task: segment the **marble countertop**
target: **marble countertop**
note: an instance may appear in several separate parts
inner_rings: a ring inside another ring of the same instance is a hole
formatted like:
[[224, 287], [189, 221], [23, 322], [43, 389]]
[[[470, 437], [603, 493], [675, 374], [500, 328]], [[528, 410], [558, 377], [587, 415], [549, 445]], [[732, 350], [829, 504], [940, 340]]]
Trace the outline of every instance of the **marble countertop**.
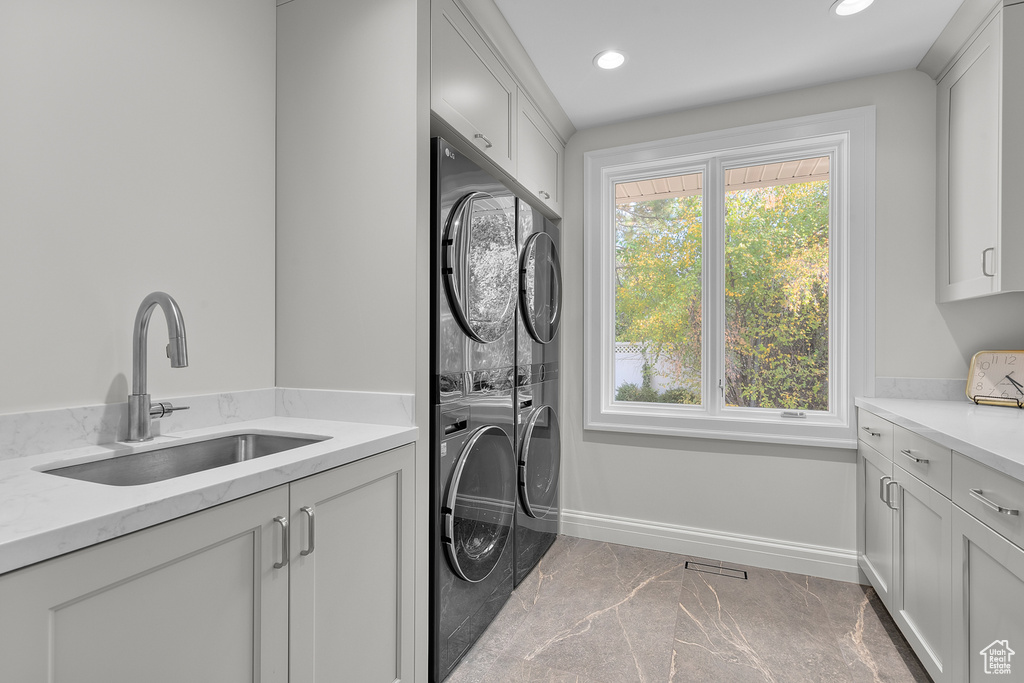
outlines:
[[[159, 436], [143, 445], [117, 442], [0, 461], [0, 574], [298, 479], [415, 441], [418, 431], [416, 427], [282, 417], [270, 417]], [[325, 437], [323, 441], [291, 450], [154, 483], [136, 486], [109, 486], [47, 474], [43, 470], [220, 436], [266, 432]]]
[[903, 399], [857, 398], [856, 405], [872, 413], [1021, 481], [1024, 481], [1024, 410], [997, 406], [976, 405], [967, 401], [919, 400]]

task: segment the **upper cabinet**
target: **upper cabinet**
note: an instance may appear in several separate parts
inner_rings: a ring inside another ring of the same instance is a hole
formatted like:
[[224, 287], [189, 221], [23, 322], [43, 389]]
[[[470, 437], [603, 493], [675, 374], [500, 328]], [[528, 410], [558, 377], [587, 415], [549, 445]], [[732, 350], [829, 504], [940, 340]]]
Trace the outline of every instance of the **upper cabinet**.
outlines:
[[492, 52], [463, 11], [451, 0], [433, 3], [431, 38], [431, 109], [481, 152], [510, 175], [515, 175], [516, 105], [518, 90], [515, 81]]
[[1019, 152], [1024, 148], [1024, 129], [1016, 124], [1024, 114], [1024, 4], [1017, 0], [1001, 1], [962, 47], [938, 79], [937, 298], [940, 303], [1024, 289], [1024, 270], [1018, 266], [1024, 256], [1024, 196], [1018, 189], [1024, 182], [1024, 160]]
[[520, 91], [518, 113], [518, 143], [517, 147], [518, 169], [517, 179], [525, 188], [560, 215], [561, 205], [564, 148], [525, 93]]
[[493, 3], [488, 0], [435, 0], [432, 4], [431, 27], [431, 109], [445, 136], [457, 135], [462, 138], [466, 149], [494, 167], [536, 205], [555, 218], [562, 214], [562, 202], [564, 142], [575, 130]]

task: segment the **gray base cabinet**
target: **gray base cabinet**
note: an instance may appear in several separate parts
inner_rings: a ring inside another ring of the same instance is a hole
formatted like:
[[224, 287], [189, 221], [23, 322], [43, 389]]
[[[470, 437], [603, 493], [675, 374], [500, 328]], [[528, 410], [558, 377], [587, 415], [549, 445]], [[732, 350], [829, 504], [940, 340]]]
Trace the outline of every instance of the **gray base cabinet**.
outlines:
[[[413, 449], [410, 445], [0, 576], [0, 647], [4, 680], [115, 683], [203, 681], [222, 683], [348, 680], [370, 683], [413, 680]], [[289, 521], [289, 535], [278, 520]]]
[[974, 683], [993, 680], [994, 675], [1001, 676], [997, 680], [1021, 680], [1024, 676], [1024, 551], [959, 508], [955, 508], [953, 515], [953, 639], [956, 644], [953, 654], [953, 680]]
[[891, 481], [893, 465], [889, 460], [869, 446], [861, 442], [858, 448], [858, 525], [859, 565], [887, 608], [892, 609], [893, 543], [894, 520], [893, 511], [887, 502], [887, 482]]

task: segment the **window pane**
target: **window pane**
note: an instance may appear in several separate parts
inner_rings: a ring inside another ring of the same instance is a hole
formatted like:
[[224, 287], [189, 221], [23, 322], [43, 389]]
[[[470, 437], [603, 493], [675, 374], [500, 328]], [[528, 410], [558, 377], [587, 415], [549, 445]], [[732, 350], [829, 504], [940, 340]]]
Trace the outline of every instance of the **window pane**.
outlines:
[[616, 184], [615, 401], [698, 405], [702, 404], [701, 359], [702, 299], [701, 286], [702, 228], [703, 220], [702, 173]]
[[725, 403], [732, 406], [825, 411], [829, 410], [829, 157], [823, 157], [726, 170], [725, 179]]

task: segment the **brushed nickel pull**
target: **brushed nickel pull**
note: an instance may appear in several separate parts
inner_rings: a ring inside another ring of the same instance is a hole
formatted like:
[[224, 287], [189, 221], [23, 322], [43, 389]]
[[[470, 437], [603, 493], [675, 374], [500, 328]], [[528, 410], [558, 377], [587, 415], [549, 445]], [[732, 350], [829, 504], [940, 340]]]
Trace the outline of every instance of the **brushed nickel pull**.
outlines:
[[874, 437], [880, 437], [882, 433], [872, 431], [869, 427], [863, 426], [865, 427], [861, 427], [862, 430], [868, 433], [869, 436]]
[[306, 549], [300, 551], [300, 556], [307, 556], [313, 553], [315, 546], [315, 518], [313, 509], [309, 506], [304, 506], [299, 510], [307, 515], [307, 539], [308, 545]]
[[287, 566], [289, 562], [289, 527], [287, 518], [282, 516], [276, 516], [273, 521], [280, 525], [282, 533], [281, 549], [282, 551], [282, 560], [273, 564], [274, 569], [281, 569]]
[[1013, 509], [1005, 508], [995, 503], [983, 495], [982, 489], [970, 489], [969, 492], [972, 497], [981, 502], [988, 507], [999, 513], [1014, 516], [1019, 516], [1019, 509]]
[[900, 510], [899, 505], [894, 504], [893, 499], [891, 495], [889, 495], [890, 491], [889, 486], [896, 485], [898, 491], [901, 490], [900, 484], [896, 480], [891, 480], [886, 486], [887, 499], [886, 500], [887, 504], [892, 510], [896, 511]]
[[550, 199], [550, 196], [551, 197], [549, 193], [543, 190], [538, 190], [538, 194], [543, 196], [546, 199]]
[[996, 273], [989, 273], [987, 268], [988, 262], [987, 254], [990, 252], [994, 252], [995, 247], [990, 247], [983, 250], [982, 255], [982, 267], [983, 275], [989, 277], [994, 277]]
[[879, 498], [888, 506], [886, 507], [891, 507], [887, 498], [888, 488], [885, 480], [891, 481], [891, 476], [885, 475], [879, 479]]
[[488, 149], [493, 147], [493, 145], [486, 136], [480, 133], [474, 135], [474, 139], [479, 139], [483, 141], [485, 145]]
[[929, 459], [924, 459], [918, 458], [911, 453], [913, 452], [909, 449], [901, 449], [900, 452], [917, 463], [921, 464], [925, 464], [929, 463]]

